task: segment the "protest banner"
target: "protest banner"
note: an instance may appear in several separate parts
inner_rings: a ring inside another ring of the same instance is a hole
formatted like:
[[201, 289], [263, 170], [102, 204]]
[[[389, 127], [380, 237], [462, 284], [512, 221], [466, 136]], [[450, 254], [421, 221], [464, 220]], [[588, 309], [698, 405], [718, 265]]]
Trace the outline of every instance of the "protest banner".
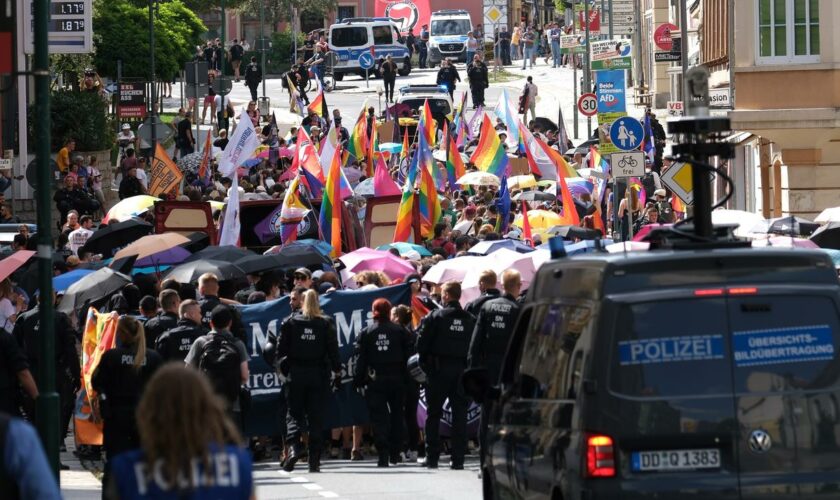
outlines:
[[180, 185], [183, 178], [183, 174], [174, 162], [170, 158], [159, 142], [157, 143], [156, 150], [150, 167], [148, 194], [159, 197], [162, 195], [171, 193], [177, 194], [180, 189]]

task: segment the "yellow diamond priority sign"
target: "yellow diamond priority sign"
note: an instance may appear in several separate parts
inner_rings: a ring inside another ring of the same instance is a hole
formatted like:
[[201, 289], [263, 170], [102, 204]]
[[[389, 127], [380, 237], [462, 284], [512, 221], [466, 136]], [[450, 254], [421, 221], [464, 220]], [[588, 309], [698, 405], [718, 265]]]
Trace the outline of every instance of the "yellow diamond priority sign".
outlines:
[[692, 168], [690, 164], [679, 162], [673, 164], [661, 177], [661, 181], [686, 204], [693, 204]]
[[500, 9], [495, 6], [491, 6], [485, 13], [485, 17], [494, 23], [498, 22], [498, 21], [503, 15]]

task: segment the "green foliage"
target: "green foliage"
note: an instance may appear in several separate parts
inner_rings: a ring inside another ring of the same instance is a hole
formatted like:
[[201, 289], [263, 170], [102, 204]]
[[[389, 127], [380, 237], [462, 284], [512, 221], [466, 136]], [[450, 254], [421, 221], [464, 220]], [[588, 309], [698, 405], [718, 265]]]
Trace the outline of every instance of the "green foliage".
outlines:
[[293, 7], [300, 13], [312, 14], [319, 16], [323, 16], [335, 10], [338, 4], [337, 0], [242, 0], [242, 11], [257, 18], [260, 13], [260, 8], [264, 6], [265, 12], [264, 14], [267, 25], [275, 25], [282, 21], [291, 21], [290, 17]]
[[[202, 13], [221, 8], [222, 3], [224, 3], [226, 9], [235, 9], [240, 7], [247, 0], [182, 0], [183, 4], [190, 10], [197, 13]], [[140, 8], [147, 8], [150, 0], [129, 0], [133, 5]]]
[[[271, 35], [271, 48], [267, 55], [267, 65], [269, 73], [278, 74], [288, 70], [291, 66], [291, 55], [293, 51], [293, 38], [290, 28], [285, 30], [276, 32]], [[298, 33], [298, 47], [303, 46], [304, 37], [303, 33]]]
[[[94, 63], [100, 75], [116, 78], [117, 59], [123, 60], [123, 76], [129, 78], [150, 78], [148, 4], [140, 8], [135, 0], [96, 0], [93, 19], [95, 48]], [[169, 79], [181, 69], [184, 63], [192, 60], [196, 46], [201, 43], [201, 37], [206, 31], [206, 25], [180, 0], [172, 0], [165, 3], [160, 3], [155, 16], [155, 73], [161, 79]]]
[[[65, 140], [72, 137], [77, 141], [76, 150], [81, 151], [96, 151], [109, 149], [113, 144], [115, 136], [114, 125], [108, 113], [108, 106], [106, 101], [96, 93], [60, 90], [51, 94], [51, 114], [50, 118], [51, 128], [51, 150], [56, 151], [62, 147]], [[34, 125], [36, 121], [43, 118], [35, 115], [34, 108], [30, 108], [29, 124], [30, 128], [30, 144], [37, 140], [34, 136]]]

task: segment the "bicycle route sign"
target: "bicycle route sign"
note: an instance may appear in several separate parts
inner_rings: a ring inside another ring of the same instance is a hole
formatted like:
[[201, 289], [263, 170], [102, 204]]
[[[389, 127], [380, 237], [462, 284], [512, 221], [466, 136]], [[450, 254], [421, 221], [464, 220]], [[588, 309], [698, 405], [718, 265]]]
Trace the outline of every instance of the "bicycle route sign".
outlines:
[[641, 123], [636, 119], [629, 117], [623, 117], [613, 122], [610, 131], [610, 137], [614, 146], [623, 151], [632, 151], [638, 149], [644, 138], [644, 129]]
[[621, 152], [611, 154], [611, 167], [615, 177], [643, 177], [645, 173], [644, 167], [645, 163], [645, 154], [642, 152]]
[[358, 61], [361, 69], [366, 70], [371, 69], [374, 65], [374, 56], [368, 52], [363, 52], [359, 57]]

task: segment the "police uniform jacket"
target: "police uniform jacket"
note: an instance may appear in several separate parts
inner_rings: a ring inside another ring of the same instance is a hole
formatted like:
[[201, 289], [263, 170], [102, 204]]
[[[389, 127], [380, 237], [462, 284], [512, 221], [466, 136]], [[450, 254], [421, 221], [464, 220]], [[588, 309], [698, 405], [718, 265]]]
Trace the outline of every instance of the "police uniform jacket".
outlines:
[[156, 350], [165, 361], [183, 361], [189, 352], [192, 345], [197, 338], [207, 334], [209, 330], [201, 324], [197, 324], [188, 319], [180, 319], [175, 327], [167, 330], [158, 337], [154, 345]]
[[357, 355], [354, 377], [354, 382], [358, 385], [363, 386], [368, 376], [368, 368], [372, 368], [375, 372], [377, 377], [384, 376], [402, 376], [405, 372], [407, 362], [413, 351], [413, 339], [410, 332], [401, 326], [389, 321], [376, 321], [361, 332], [356, 341], [355, 351]]
[[320, 368], [326, 365], [335, 373], [341, 370], [341, 361], [339, 356], [337, 336], [334, 323], [327, 317], [319, 317], [309, 318], [300, 313], [294, 313], [281, 324], [276, 352], [278, 358], [287, 357], [292, 367], [315, 367]]
[[492, 299], [501, 297], [501, 292], [496, 288], [490, 288], [484, 292], [477, 298], [470, 302], [465, 306], [465, 310], [474, 316], [478, 316], [480, 310], [484, 303]]
[[216, 306], [221, 304], [220, 299], [216, 296], [205, 296], [200, 300], [198, 301], [201, 311], [201, 313], [205, 326], [209, 326], [209, 323], [212, 311]]
[[474, 328], [475, 317], [463, 309], [457, 301], [452, 301], [443, 308], [431, 312], [422, 320], [418, 330], [417, 350], [420, 355], [421, 363], [427, 365], [431, 362], [448, 360], [466, 362], [471, 335]]
[[441, 68], [438, 73], [437, 78], [437, 84], [446, 84], [450, 87], [454, 85], [456, 81], [460, 81], [460, 77], [456, 69], [450, 66], [450, 67]]
[[469, 366], [473, 367], [482, 366], [488, 368], [492, 377], [496, 375], [502, 362], [508, 343], [521, 308], [512, 295], [505, 295], [485, 302], [480, 309], [472, 336], [469, 352]]
[[[54, 363], [57, 368], [55, 371], [57, 387], [63, 387], [70, 382], [74, 388], [80, 387], [81, 375], [81, 368], [79, 358], [76, 349], [75, 331], [72, 326], [69, 318], [66, 314], [56, 311], [54, 315], [55, 357]], [[13, 328], [13, 335], [28, 360], [31, 372], [36, 375], [39, 369], [40, 357], [38, 336], [40, 332], [39, 305], [19, 315]]]
[[144, 328], [147, 346], [154, 346], [157, 338], [166, 331], [177, 326], [179, 318], [177, 314], [170, 312], [162, 312], [151, 318], [144, 324]]
[[472, 61], [469, 67], [467, 73], [471, 87], [486, 88], [489, 82], [488, 77], [488, 67], [482, 62], [476, 63]]

